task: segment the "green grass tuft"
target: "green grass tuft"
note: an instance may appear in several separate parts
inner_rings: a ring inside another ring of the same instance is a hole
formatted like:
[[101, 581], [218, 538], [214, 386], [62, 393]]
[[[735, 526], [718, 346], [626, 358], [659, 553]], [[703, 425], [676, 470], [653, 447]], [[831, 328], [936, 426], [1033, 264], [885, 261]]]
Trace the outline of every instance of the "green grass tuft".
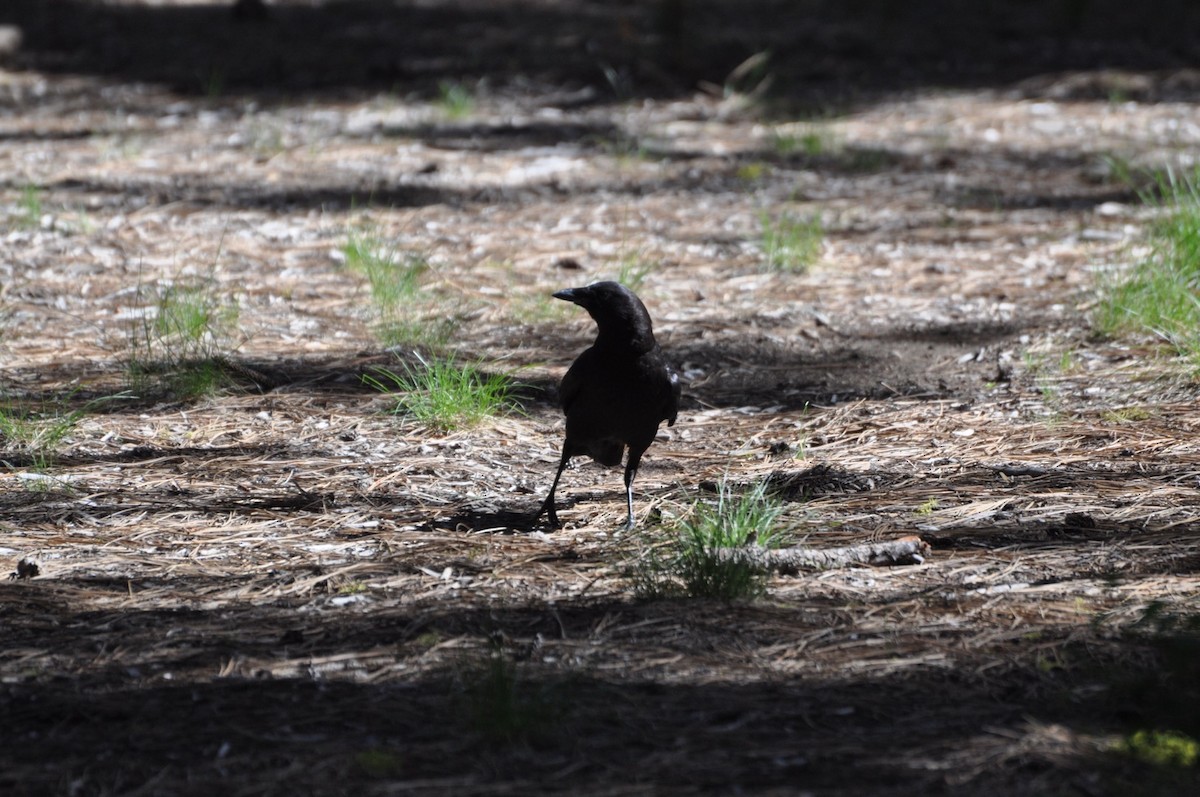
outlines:
[[1200, 298], [1196, 295], [1200, 287], [1200, 170], [1181, 175], [1169, 170], [1158, 177], [1155, 190], [1143, 192], [1143, 200], [1160, 208], [1160, 217], [1149, 229], [1150, 253], [1145, 259], [1135, 264], [1130, 271], [1102, 285], [1102, 299], [1093, 316], [1097, 330], [1108, 335], [1136, 332], [1155, 334], [1200, 367]]
[[1144, 407], [1136, 406], [1129, 406], [1105, 410], [1100, 413], [1100, 419], [1108, 423], [1119, 424], [1133, 424], [1149, 420], [1153, 417], [1152, 413]]
[[422, 361], [417, 366], [405, 365], [402, 375], [381, 367], [363, 376], [364, 382], [382, 392], [400, 391], [393, 412], [406, 416], [425, 426], [443, 433], [474, 425], [489, 417], [493, 417], [520, 408], [512, 394], [517, 384], [506, 374], [483, 372], [478, 363], [459, 365], [452, 359]]
[[762, 245], [766, 267], [770, 270], [779, 272], [802, 273], [815, 263], [821, 254], [823, 241], [823, 228], [819, 214], [800, 219], [786, 213], [775, 220], [765, 213], [760, 218], [762, 230]]
[[236, 301], [225, 301], [216, 295], [211, 285], [168, 286], [157, 298], [157, 311], [153, 320], [153, 332], [156, 340], [175, 342], [186, 358], [208, 353], [216, 337], [221, 336], [236, 328], [240, 313], [240, 309]]
[[82, 413], [36, 412], [23, 410], [17, 407], [8, 406], [0, 408], [0, 442], [6, 450], [10, 450], [27, 455], [36, 471], [43, 471], [51, 466], [59, 445], [76, 425]]
[[800, 133], [783, 132], [778, 129], [771, 132], [771, 147], [777, 155], [785, 158], [797, 155], [813, 158], [835, 152], [838, 148], [838, 142], [830, 131], [823, 126], [806, 126]]
[[194, 398], [212, 394], [232, 384], [223, 351], [236, 333], [241, 309], [235, 299], [219, 296], [211, 279], [148, 289], [139, 285], [137, 296], [146, 310], [138, 315], [129, 335], [130, 356], [127, 370], [132, 389], [142, 392], [152, 389], [152, 381], [161, 380], [172, 393], [181, 398]]
[[776, 524], [783, 512], [782, 504], [767, 493], [765, 481], [742, 495], [735, 495], [727, 482], [719, 484], [717, 504], [698, 502], [682, 530], [682, 554], [678, 564], [678, 573], [689, 596], [728, 600], [756, 597], [765, 589], [766, 574], [757, 566], [744, 561], [718, 556], [719, 549], [738, 548], [754, 543], [764, 547], [777, 547], [780, 541]]
[[739, 166], [736, 172], [738, 179], [747, 183], [756, 183], [762, 180], [768, 176], [770, 172], [769, 166], [761, 161], [752, 161]]
[[387, 245], [374, 233], [354, 233], [342, 248], [347, 268], [361, 274], [367, 278], [373, 300], [384, 317], [395, 314], [403, 304], [415, 298], [421, 290], [421, 278], [429, 269], [429, 262], [425, 256], [415, 253], [401, 253], [395, 248]]
[[18, 226], [29, 229], [36, 228], [40, 226], [44, 211], [42, 199], [42, 190], [37, 186], [31, 184], [22, 189], [22, 193], [18, 205], [19, 212], [18, 221]]
[[60, 445], [72, 432], [82, 417], [105, 403], [127, 397], [122, 394], [94, 399], [75, 409], [68, 409], [70, 396], [58, 399], [35, 409], [18, 402], [4, 401], [0, 406], [0, 450], [21, 454], [28, 458], [33, 470], [43, 472], [52, 467]]
[[352, 233], [342, 250], [347, 268], [366, 277], [376, 313], [375, 333], [386, 346], [436, 349], [444, 346], [454, 329], [454, 321], [443, 314], [429, 312], [430, 301], [423, 287], [423, 278], [431, 269], [428, 258], [421, 253], [401, 251], [385, 243], [375, 232]]
[[1170, 731], [1155, 731], [1139, 730], [1128, 736], [1119, 746], [1122, 751], [1146, 763], [1161, 767], [1195, 767], [1200, 761], [1200, 742], [1187, 735]]
[[448, 118], [456, 120], [461, 119], [469, 115], [474, 110], [475, 100], [473, 94], [470, 89], [460, 82], [446, 80], [439, 82], [439, 105], [443, 112]]
[[235, 384], [223, 358], [218, 356], [213, 358], [186, 361], [177, 364], [169, 375], [168, 384], [175, 395], [182, 398], [197, 398], [213, 395]]
[[678, 539], [667, 554], [655, 553], [641, 556], [633, 574], [635, 592], [642, 598], [672, 597], [679, 594], [699, 598], [710, 598], [730, 601], [757, 597], [765, 591], [767, 573], [758, 565], [728, 554], [729, 550], [754, 545], [770, 548], [778, 547], [784, 541], [777, 524], [783, 513], [783, 504], [768, 492], [767, 484], [763, 482], [743, 493], [737, 495], [726, 479], [719, 484], [716, 503], [698, 501], [682, 524]]
[[939, 501], [935, 498], [929, 498], [920, 505], [914, 511], [915, 514], [922, 516], [927, 516], [932, 514], [938, 509]]

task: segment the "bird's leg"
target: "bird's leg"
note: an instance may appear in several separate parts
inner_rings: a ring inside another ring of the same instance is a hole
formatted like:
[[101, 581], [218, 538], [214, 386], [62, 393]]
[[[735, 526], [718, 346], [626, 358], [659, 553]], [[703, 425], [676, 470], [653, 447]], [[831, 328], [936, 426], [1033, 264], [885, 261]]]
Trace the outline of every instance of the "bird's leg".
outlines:
[[555, 492], [561, 476], [570, 458], [570, 450], [565, 442], [560, 462], [550, 490], [545, 500], [542, 504], [534, 518], [534, 522], [544, 513], [548, 514], [548, 519], [553, 527], [558, 528], [561, 526], [556, 513], [554, 500]]
[[632, 484], [637, 472], [640, 462], [641, 453], [635, 453], [631, 448], [624, 474], [624, 481], [626, 490], [627, 506], [627, 519], [624, 529], [627, 531], [634, 529], [633, 499]]

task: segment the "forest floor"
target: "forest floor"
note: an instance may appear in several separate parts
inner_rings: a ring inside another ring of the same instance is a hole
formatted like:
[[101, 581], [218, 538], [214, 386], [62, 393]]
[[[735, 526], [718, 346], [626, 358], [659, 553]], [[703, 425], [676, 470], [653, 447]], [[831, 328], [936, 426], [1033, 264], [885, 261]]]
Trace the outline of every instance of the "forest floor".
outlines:
[[[1196, 794], [1196, 766], [1180, 765], [1200, 734], [1195, 618], [1200, 615], [1200, 407], [1192, 369], [1148, 340], [1100, 338], [1090, 324], [1102, 280], [1142, 255], [1149, 210], [1124, 176], [1127, 169], [1179, 162], [1200, 147], [1199, 80], [1180, 70], [1066, 71], [972, 86], [906, 85], [807, 113], [768, 102], [767, 66], [678, 92], [636, 90], [655, 70], [609, 63], [595, 40], [633, 38], [621, 13], [600, 4], [574, 22], [602, 33], [546, 38], [593, 64], [600, 82], [540, 72], [479, 79], [510, 45], [471, 37], [537, 31], [480, 18], [518, 3], [470, 3], [437, 43], [477, 42], [484, 59], [437, 88], [457, 66], [411, 51], [383, 64], [373, 34], [394, 23], [392, 5], [361, 3], [363, 20], [337, 20], [338, 54], [366, 41], [344, 86], [311, 77], [283, 31], [317, 37], [314, 4], [279, 3], [265, 22], [236, 23], [201, 2], [75, 6], [72, 25], [55, 27], [24, 3], [25, 46], [0, 72], [0, 557], [11, 578], [0, 585], [0, 790], [7, 794], [824, 794]], [[592, 320], [550, 293], [610, 277], [635, 285], [685, 383], [679, 419], [648, 451], [636, 484], [637, 529], [625, 533], [621, 472], [576, 459], [559, 488], [561, 531], [532, 520], [557, 465], [563, 431], [556, 382], [595, 332]], [[920, 535], [932, 551], [921, 565], [851, 566], [771, 577], [761, 598], [732, 602], [639, 595], [645, 561], [677, 540], [680, 522], [723, 481], [740, 491], [768, 480], [785, 504], [780, 527], [794, 542], [821, 549]], [[519, 410], [446, 432], [404, 416], [362, 377], [417, 363], [414, 353], [453, 355], [520, 381]], [[414, 293], [386, 318], [353, 256], [360, 251], [427, 266]], [[194, 345], [163, 335], [155, 320], [186, 299], [207, 331]], [[810, 264], [768, 266], [771, 231], [813, 250]], [[263, 62], [296, 80], [268, 93], [241, 85]], [[182, 381], [201, 360], [224, 382], [199, 396]], [[251, 59], [216, 70], [196, 41]]]

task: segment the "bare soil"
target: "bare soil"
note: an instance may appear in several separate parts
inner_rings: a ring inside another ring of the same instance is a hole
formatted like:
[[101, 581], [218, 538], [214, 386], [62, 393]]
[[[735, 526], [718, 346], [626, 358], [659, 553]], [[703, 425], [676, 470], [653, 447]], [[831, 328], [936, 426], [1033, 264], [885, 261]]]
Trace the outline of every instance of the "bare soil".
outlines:
[[[1168, 2], [1154, 15], [1125, 4], [798, 3], [272, 2], [264, 19], [234, 19], [227, 2], [8, 0], [0, 17], [23, 35], [0, 69], [0, 384], [6, 410], [81, 415], [48, 453], [0, 435], [0, 561], [14, 576], [0, 584], [0, 792], [17, 795], [216, 794], [1196, 794], [1197, 768], [1141, 762], [1120, 747], [1137, 730], [1200, 736], [1196, 620], [1200, 613], [1200, 414], [1190, 369], [1148, 340], [1098, 338], [1088, 323], [1100, 276], [1137, 259], [1150, 213], [1114, 166], [1187, 162], [1200, 144], [1194, 10]], [[554, 289], [622, 275], [637, 275], [661, 342], [688, 379], [679, 421], [650, 448], [637, 482], [638, 529], [626, 534], [620, 472], [577, 461], [563, 476], [559, 531], [530, 520], [552, 478], [563, 430], [554, 385], [593, 333], [590, 319], [547, 298]], [[933, 549], [920, 566], [843, 568], [771, 578], [765, 598], [737, 603], [637, 598], [633, 575], [648, 552], [670, 544], [679, 520], [723, 478], [748, 486], [769, 478], [787, 502], [784, 528], [805, 545], [831, 547], [919, 534]], [[361, 231], [431, 260], [421, 311], [454, 321], [451, 350], [520, 379], [523, 411], [444, 435], [387, 412], [391, 401], [362, 383], [362, 374], [413, 356], [379, 343], [368, 285], [344, 263], [343, 245]], [[173, 393], [166, 378], [130, 378], [148, 295], [186, 282], [239, 307], [237, 333], [214, 342], [235, 385], [200, 400]], [[821, 217], [823, 251], [807, 271], [764, 269], [762, 219]], [[459, 118], [437, 97], [448, 80], [475, 98]], [[736, 67], [769, 50], [762, 70]]]

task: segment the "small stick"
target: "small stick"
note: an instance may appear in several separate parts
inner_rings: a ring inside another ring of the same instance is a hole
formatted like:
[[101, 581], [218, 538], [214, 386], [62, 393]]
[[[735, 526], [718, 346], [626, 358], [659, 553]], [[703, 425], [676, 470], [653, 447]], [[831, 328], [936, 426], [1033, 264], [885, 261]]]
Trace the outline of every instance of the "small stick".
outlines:
[[793, 575], [802, 570], [823, 570], [857, 564], [881, 566], [922, 564], [930, 552], [930, 545], [917, 536], [911, 535], [888, 541], [825, 549], [798, 547], [771, 549], [756, 545], [736, 548], [724, 548], [717, 551], [720, 558], [742, 561], [786, 575]]

